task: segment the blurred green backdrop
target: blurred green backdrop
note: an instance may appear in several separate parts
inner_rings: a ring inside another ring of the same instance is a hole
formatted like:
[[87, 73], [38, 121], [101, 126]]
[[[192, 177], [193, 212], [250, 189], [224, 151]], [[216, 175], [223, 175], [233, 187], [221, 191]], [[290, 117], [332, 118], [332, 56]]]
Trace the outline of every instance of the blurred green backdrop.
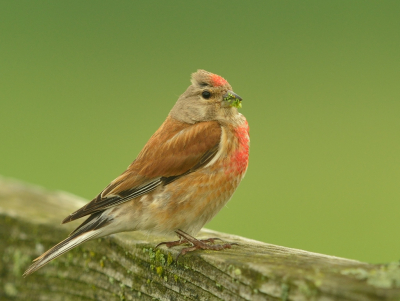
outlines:
[[126, 168], [164, 119], [178, 97], [189, 85], [190, 74], [201, 68], [224, 76], [244, 99], [242, 112], [247, 118], [251, 127], [251, 156], [247, 175], [232, 200], [207, 227], [271, 243], [376, 263], [398, 260], [400, 256], [399, 221], [400, 207], [400, 1], [233, 1], [0, 1], [0, 142], [0, 174], [38, 184], [50, 189], [64, 190], [90, 199]]

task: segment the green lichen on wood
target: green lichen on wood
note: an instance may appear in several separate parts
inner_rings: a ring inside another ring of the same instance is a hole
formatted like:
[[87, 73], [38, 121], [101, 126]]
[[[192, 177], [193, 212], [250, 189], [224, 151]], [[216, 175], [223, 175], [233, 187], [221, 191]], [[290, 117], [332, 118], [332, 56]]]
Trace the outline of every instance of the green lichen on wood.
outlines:
[[162, 266], [158, 266], [157, 268], [156, 266], [156, 270], [157, 276], [158, 274], [161, 278], [163, 275], [164, 270]]
[[169, 252], [168, 251], [167, 258], [167, 264], [168, 266], [172, 264], [174, 261], [171, 253]]
[[392, 263], [378, 266], [380, 267], [370, 269], [360, 268], [355, 268], [345, 269], [341, 271], [342, 276], [343, 275], [356, 277], [354, 278], [365, 281], [370, 285], [379, 288], [400, 288], [400, 262], [390, 262]]

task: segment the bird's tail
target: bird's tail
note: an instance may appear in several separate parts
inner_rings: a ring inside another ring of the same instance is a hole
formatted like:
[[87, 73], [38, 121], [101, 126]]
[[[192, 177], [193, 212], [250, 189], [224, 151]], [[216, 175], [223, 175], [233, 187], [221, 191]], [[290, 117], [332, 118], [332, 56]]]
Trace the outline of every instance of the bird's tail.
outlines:
[[107, 235], [101, 228], [109, 224], [113, 220], [102, 215], [103, 212], [99, 212], [91, 215], [88, 219], [83, 222], [78, 228], [71, 233], [69, 237], [57, 244], [37, 258], [33, 260], [32, 265], [24, 272], [23, 276], [25, 277], [31, 274], [45, 265], [52, 260], [58, 257], [79, 245], [89, 240]]

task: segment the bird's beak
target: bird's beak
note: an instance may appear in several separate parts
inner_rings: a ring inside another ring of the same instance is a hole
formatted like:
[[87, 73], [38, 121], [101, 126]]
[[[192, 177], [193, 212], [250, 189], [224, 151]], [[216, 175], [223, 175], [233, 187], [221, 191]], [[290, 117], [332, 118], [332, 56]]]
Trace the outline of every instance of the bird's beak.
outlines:
[[223, 95], [223, 99], [225, 102], [227, 104], [232, 107], [240, 108], [242, 107], [242, 103], [241, 105], [242, 98], [238, 95], [232, 91], [228, 90], [226, 94]]

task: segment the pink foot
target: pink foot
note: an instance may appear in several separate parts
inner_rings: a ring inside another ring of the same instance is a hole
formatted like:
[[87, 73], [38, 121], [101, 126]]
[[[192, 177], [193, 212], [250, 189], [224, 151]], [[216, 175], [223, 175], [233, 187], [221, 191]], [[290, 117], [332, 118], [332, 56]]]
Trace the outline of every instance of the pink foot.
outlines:
[[206, 250], [213, 250], [218, 251], [226, 249], [230, 249], [234, 245], [239, 245], [236, 243], [230, 243], [215, 245], [213, 243], [218, 240], [222, 240], [219, 238], [211, 238], [207, 239], [199, 240], [182, 231], [183, 230], [177, 230], [176, 233], [180, 239], [176, 241], [164, 242], [159, 243], [156, 248], [164, 244], [169, 248], [185, 244], [191, 244], [191, 247], [183, 248], [178, 256], [185, 255], [186, 253], [194, 251], [199, 249]]

